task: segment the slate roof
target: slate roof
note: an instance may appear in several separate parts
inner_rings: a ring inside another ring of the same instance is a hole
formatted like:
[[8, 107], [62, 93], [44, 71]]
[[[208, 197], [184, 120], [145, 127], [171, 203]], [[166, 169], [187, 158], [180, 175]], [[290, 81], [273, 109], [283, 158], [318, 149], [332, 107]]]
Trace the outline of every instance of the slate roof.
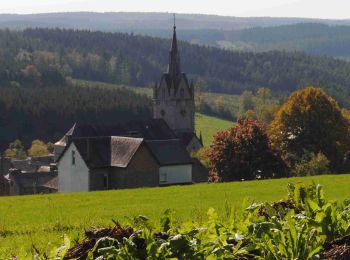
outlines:
[[[192, 163], [191, 159], [186, 150], [179, 139], [163, 140], [145, 140], [142, 138], [137, 138], [114, 136], [110, 136], [108, 137], [93, 137], [72, 139], [73, 144], [74, 143], [83, 159], [89, 168], [96, 168], [115, 167], [126, 168], [141, 145], [145, 145], [159, 164], [160, 165], [167, 165], [188, 164]], [[66, 152], [64, 151], [62, 155]]]
[[10, 174], [9, 177], [11, 181], [16, 183], [19, 187], [21, 189], [25, 188], [26, 189], [30, 188], [28, 189], [34, 188], [34, 184], [35, 184], [37, 188], [43, 187], [58, 190], [58, 174], [54, 172], [43, 173], [35, 172], [27, 173], [29, 172], [16, 172]]
[[12, 167], [22, 171], [29, 172], [34, 172], [38, 170], [41, 166], [48, 166], [55, 161], [53, 156], [41, 156], [39, 157], [30, 157], [24, 160], [12, 160], [11, 165], [12, 163]]
[[200, 144], [200, 141], [196, 135], [195, 133], [191, 132], [181, 132], [177, 133], [177, 135], [181, 142], [186, 148], [193, 139], [194, 138], [196, 138]]
[[179, 139], [174, 139], [172, 140], [158, 140], [146, 141], [146, 143], [148, 147], [160, 165], [164, 166], [166, 165], [189, 164], [193, 163], [188, 153], [185, 148], [182, 144]]
[[146, 140], [161, 140], [172, 139], [177, 138], [175, 134], [163, 119], [152, 119], [148, 120], [137, 120], [125, 122], [121, 122], [111, 125], [102, 125], [82, 124], [76, 123], [65, 135], [61, 140], [55, 144], [58, 145], [65, 146], [68, 142], [68, 138], [92, 137], [105, 136], [119, 136], [128, 137], [143, 138]]
[[136, 152], [140, 146], [143, 141], [143, 138], [134, 138], [115, 136], [110, 136], [108, 137], [99, 137], [81, 138], [73, 139], [73, 143], [74, 143], [83, 159], [89, 168], [117, 167], [123, 168], [127, 167], [133, 156]]

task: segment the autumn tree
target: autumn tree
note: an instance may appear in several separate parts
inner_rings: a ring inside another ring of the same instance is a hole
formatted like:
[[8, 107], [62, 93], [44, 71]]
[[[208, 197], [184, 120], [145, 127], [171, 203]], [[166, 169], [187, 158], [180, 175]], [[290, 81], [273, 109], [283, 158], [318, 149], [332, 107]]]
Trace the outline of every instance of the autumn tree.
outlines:
[[253, 91], [244, 91], [240, 96], [239, 98], [240, 106], [239, 110], [241, 115], [245, 114], [246, 112], [250, 110], [254, 110], [255, 107], [254, 96], [252, 92]]
[[28, 155], [31, 156], [44, 156], [49, 155], [49, 151], [47, 145], [43, 142], [39, 140], [34, 140], [29, 150], [28, 151]]
[[210, 161], [213, 166], [213, 171], [220, 177], [222, 181], [230, 181], [243, 179], [248, 180], [259, 178], [266, 178], [282, 176], [286, 174], [286, 166], [285, 164], [276, 151], [271, 148], [266, 130], [259, 122], [250, 118], [242, 118], [238, 120], [238, 125], [222, 132], [218, 132], [208, 153]]
[[13, 141], [15, 142], [10, 143], [9, 148], [4, 152], [5, 156], [6, 157], [14, 159], [25, 159], [27, 155], [26, 154], [24, 150], [24, 148], [21, 141], [17, 139], [17, 140]]
[[327, 95], [321, 89], [313, 87], [309, 87], [292, 93], [285, 104], [279, 110], [270, 127], [270, 136], [275, 146], [280, 148], [290, 155], [290, 157], [301, 158], [306, 151], [316, 154], [320, 152], [324, 154], [330, 161], [331, 170], [339, 170], [344, 159], [344, 155], [349, 148], [349, 122], [344, 116], [336, 101]]
[[280, 107], [274, 99], [272, 98], [271, 91], [269, 88], [264, 87], [258, 89], [256, 95], [255, 100], [256, 98], [255, 116], [258, 121], [265, 124], [270, 124], [271, 122], [274, 118]]

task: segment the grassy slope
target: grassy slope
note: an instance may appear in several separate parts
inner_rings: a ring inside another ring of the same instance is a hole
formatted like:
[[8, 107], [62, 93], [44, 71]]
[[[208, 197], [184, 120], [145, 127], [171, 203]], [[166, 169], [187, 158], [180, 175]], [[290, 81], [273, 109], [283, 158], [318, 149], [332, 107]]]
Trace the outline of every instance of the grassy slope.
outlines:
[[73, 237], [82, 232], [85, 228], [112, 225], [111, 219], [125, 221], [124, 216], [135, 216], [141, 214], [148, 216], [156, 222], [164, 210], [168, 208], [172, 209], [176, 220], [181, 221], [200, 220], [206, 218], [206, 213], [209, 207], [215, 207], [220, 214], [224, 214], [225, 205], [232, 205], [238, 209], [242, 208], [242, 202], [246, 199], [258, 201], [270, 201], [277, 200], [285, 196], [287, 182], [301, 182], [308, 183], [312, 181], [324, 185], [327, 198], [342, 200], [350, 197], [350, 175], [326, 175], [321, 176], [261, 181], [242, 182], [218, 184], [204, 184], [189, 186], [176, 186], [160, 188], [152, 188], [83, 193], [11, 197], [0, 197], [0, 260], [4, 254], [17, 254], [21, 250], [29, 250], [33, 242], [41, 250], [48, 250], [52, 245], [50, 241], [55, 245], [60, 244], [62, 235], [66, 233]]
[[196, 126], [196, 131], [198, 135], [198, 137], [201, 132], [202, 134], [204, 146], [210, 146], [213, 140], [213, 136], [219, 131], [225, 130], [234, 125], [234, 122], [232, 122], [214, 117], [209, 116], [197, 113], [195, 118]]

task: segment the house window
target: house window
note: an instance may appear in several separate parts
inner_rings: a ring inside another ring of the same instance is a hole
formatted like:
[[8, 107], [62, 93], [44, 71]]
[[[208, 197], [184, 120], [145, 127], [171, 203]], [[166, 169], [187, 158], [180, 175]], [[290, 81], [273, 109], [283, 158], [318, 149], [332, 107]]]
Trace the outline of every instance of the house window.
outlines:
[[103, 179], [103, 188], [107, 190], [109, 187], [109, 181], [108, 174], [104, 174]]
[[167, 183], [167, 174], [165, 173], [160, 173], [160, 183], [162, 184], [163, 183]]
[[75, 155], [75, 151], [73, 149], [72, 154], [72, 165], [75, 165], [76, 161]]

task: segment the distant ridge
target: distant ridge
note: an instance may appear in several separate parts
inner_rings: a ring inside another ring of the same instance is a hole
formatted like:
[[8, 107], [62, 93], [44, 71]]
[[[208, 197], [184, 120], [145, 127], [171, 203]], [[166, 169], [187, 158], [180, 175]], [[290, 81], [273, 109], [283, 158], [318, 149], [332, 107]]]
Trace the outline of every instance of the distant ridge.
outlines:
[[[172, 24], [172, 15], [168, 13], [116, 12], [99, 13], [89, 12], [67, 12], [65, 13], [52, 13], [30, 14], [23, 15], [15, 14], [0, 14], [0, 28], [21, 29], [31, 27], [49, 27], [70, 28], [109, 31], [124, 31], [163, 30], [168, 29]], [[212, 15], [194, 14], [177, 14], [177, 20], [178, 28], [185, 30], [237, 30], [255, 27], [267, 27], [309, 22], [331, 25], [350, 25], [350, 20], [336, 20], [322, 19], [300, 18], [295, 18], [253, 17], [236, 17]]]

